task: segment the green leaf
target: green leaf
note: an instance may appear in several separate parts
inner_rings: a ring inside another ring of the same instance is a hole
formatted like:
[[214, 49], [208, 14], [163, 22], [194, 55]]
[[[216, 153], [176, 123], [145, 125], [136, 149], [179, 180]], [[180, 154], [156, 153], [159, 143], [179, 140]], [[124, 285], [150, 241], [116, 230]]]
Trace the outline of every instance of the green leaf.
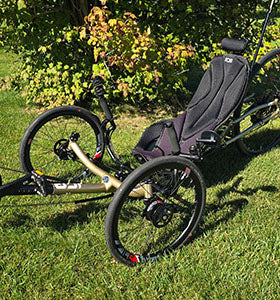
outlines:
[[26, 8], [26, 5], [24, 0], [18, 0], [17, 5], [18, 5], [18, 9], [20, 10]]

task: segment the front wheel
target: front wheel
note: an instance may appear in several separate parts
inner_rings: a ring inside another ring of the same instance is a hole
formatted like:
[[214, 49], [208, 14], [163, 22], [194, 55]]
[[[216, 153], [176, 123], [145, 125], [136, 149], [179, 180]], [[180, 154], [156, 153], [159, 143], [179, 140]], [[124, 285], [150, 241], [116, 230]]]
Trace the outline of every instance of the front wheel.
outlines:
[[[243, 153], [247, 155], [256, 155], [267, 151], [279, 144], [280, 138], [280, 120], [279, 107], [280, 103], [279, 99], [280, 95], [280, 49], [275, 49], [267, 54], [257, 62], [253, 69], [252, 75], [247, 94], [243, 102], [237, 111], [235, 115], [236, 118], [244, 114], [257, 106], [272, 102], [274, 99], [278, 104], [259, 110], [246, 118], [239, 124], [235, 126], [234, 130], [236, 135], [250, 127], [256, 125], [256, 128], [236, 142], [238, 149]], [[275, 116], [268, 121], [265, 119], [272, 116]]]
[[32, 122], [23, 135], [20, 145], [19, 155], [21, 166], [24, 172], [29, 172], [35, 169], [38, 169], [47, 175], [66, 181], [73, 181], [78, 182], [90, 175], [89, 171], [80, 161], [73, 152], [68, 149], [68, 141], [72, 133], [79, 133], [78, 143], [82, 150], [90, 158], [96, 161], [101, 160], [105, 149], [104, 138], [99, 119], [87, 110], [76, 106], [62, 106], [56, 108], [50, 109], [39, 116]]
[[[198, 168], [190, 161], [178, 156], [168, 156], [157, 158], [147, 162], [135, 170], [129, 175], [116, 192], [110, 204], [106, 219], [105, 230], [105, 234], [108, 247], [114, 258], [125, 265], [132, 266], [154, 260], [163, 255], [179, 247], [188, 241], [192, 236], [202, 216], [205, 204], [206, 192], [204, 181]], [[137, 197], [137, 193], [141, 187], [145, 195]]]

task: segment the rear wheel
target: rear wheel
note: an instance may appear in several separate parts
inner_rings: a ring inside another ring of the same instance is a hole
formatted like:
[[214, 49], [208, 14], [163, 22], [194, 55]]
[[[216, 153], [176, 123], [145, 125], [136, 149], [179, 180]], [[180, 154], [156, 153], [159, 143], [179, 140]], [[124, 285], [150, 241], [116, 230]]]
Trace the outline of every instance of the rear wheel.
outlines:
[[98, 118], [85, 109], [74, 106], [63, 106], [57, 108], [51, 109], [43, 113], [32, 122], [25, 132], [21, 141], [19, 155], [22, 168], [24, 172], [29, 172], [35, 169], [38, 169], [47, 175], [58, 178], [64, 181], [73, 181], [77, 182], [90, 175], [89, 170], [83, 165], [72, 151], [67, 148], [68, 140], [72, 133], [79, 133], [78, 143], [82, 150], [90, 158], [96, 161], [101, 161], [104, 151], [104, 137], [100, 126], [100, 122]]
[[[144, 164], [131, 173], [116, 192], [110, 204], [106, 219], [105, 233], [108, 247], [115, 259], [124, 264], [131, 266], [153, 260], [179, 247], [188, 241], [192, 236], [201, 218], [205, 204], [206, 192], [204, 182], [201, 174], [198, 168], [190, 161], [177, 156], [169, 156], [157, 158]], [[137, 197], [140, 187], [145, 195]], [[137, 195], [132, 198], [132, 191]]]
[[[278, 108], [280, 103], [279, 99], [280, 95], [280, 49], [276, 49], [265, 55], [255, 66], [253, 70], [251, 82], [249, 86], [247, 94], [241, 107], [237, 110], [236, 117], [239, 117], [257, 106], [271, 102], [276, 99], [276, 104], [257, 111], [246, 118], [239, 124], [235, 128], [235, 135], [236, 135], [250, 127], [256, 125], [256, 128], [241, 139], [237, 140], [236, 145], [241, 152], [247, 155], [256, 155], [267, 151], [279, 144], [280, 138], [280, 116]], [[272, 119], [268, 120], [265, 119], [271, 116], [275, 116]]]

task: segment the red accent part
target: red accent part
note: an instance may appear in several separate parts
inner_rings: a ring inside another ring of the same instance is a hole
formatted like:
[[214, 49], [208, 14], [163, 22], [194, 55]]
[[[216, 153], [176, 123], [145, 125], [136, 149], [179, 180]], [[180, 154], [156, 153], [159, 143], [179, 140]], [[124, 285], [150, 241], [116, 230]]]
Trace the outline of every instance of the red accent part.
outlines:
[[93, 158], [94, 159], [99, 159], [101, 155], [101, 152], [97, 153]]
[[32, 143], [32, 139], [29, 139], [28, 141], [28, 145], [30, 145]]
[[137, 259], [136, 255], [132, 254], [129, 256], [129, 259], [133, 262], [138, 263], [138, 259]]
[[157, 200], [157, 203], [164, 203], [160, 200]]
[[189, 174], [190, 173], [190, 169], [187, 168], [185, 172], [185, 173]]

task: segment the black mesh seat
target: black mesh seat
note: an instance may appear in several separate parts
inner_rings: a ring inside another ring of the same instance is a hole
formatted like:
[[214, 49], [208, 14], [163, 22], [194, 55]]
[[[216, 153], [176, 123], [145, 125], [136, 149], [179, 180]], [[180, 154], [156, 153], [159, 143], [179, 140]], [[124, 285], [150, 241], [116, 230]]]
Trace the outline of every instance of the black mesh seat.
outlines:
[[[244, 57], [238, 55], [228, 54], [229, 55], [217, 56], [212, 60], [210, 66], [206, 71], [198, 87], [185, 112], [172, 120], [180, 145], [181, 153], [188, 154], [190, 146], [196, 144], [196, 139], [200, 137], [202, 132], [208, 130], [214, 130], [230, 116], [238, 106], [241, 100], [248, 82], [249, 72], [249, 68], [248, 63]], [[148, 160], [159, 156], [171, 154], [172, 147], [164, 124], [168, 120], [164, 120], [154, 124], [146, 129], [135, 148], [131, 151], [136, 155], [140, 156], [146, 160]]]

